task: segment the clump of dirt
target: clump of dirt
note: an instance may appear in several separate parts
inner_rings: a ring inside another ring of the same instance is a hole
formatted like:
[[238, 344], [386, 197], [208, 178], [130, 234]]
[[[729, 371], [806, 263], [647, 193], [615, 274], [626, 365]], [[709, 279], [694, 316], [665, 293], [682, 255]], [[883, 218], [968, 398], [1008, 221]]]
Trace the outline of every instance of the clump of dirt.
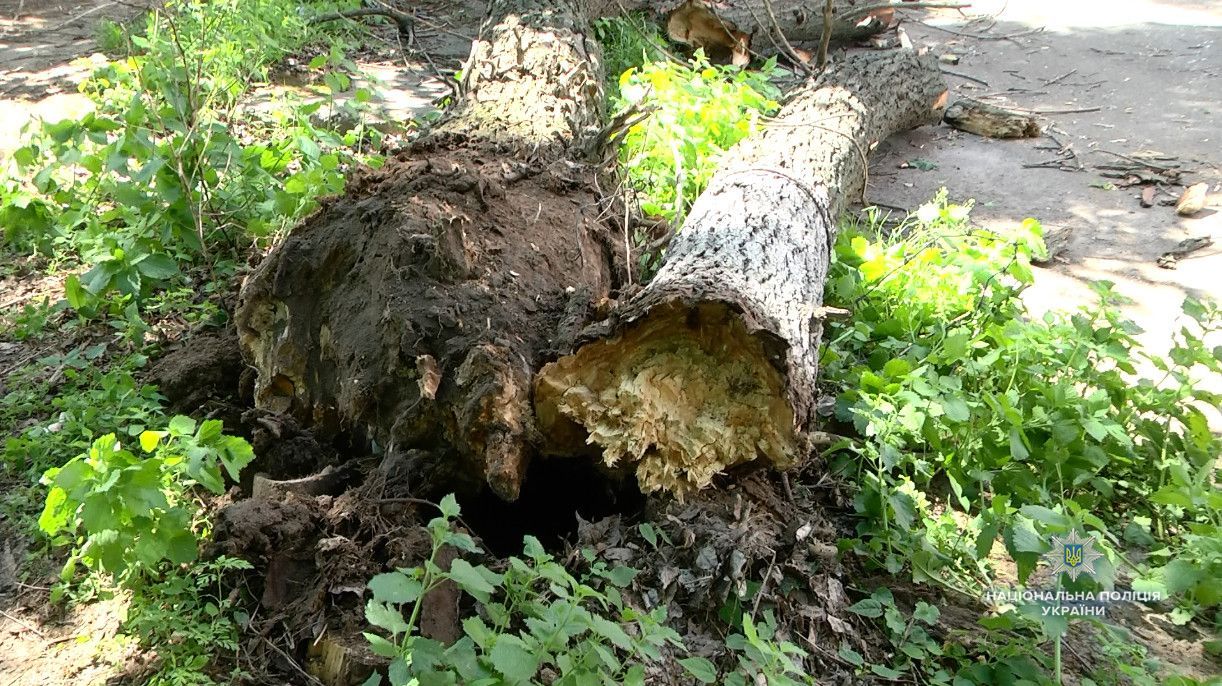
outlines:
[[[245, 367], [238, 344], [236, 331], [231, 327], [215, 332], [203, 332], [186, 338], [162, 354], [151, 366], [147, 373], [149, 381], [157, 386], [168, 402], [169, 410], [176, 412], [200, 414], [200, 410], [223, 406], [237, 407], [240, 400], [240, 380]], [[232, 423], [228, 428], [237, 429]]]

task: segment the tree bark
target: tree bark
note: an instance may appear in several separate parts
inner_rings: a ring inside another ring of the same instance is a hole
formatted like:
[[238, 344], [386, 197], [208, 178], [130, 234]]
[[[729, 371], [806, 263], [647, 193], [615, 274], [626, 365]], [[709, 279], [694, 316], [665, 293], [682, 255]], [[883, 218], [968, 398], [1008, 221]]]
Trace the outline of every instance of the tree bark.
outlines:
[[507, 501], [517, 497], [529, 457], [534, 428], [529, 397], [532, 376], [560, 330], [578, 329], [591, 302], [607, 296], [616, 281], [613, 253], [594, 172], [579, 161], [602, 122], [603, 95], [600, 50], [587, 33], [584, 11], [576, 0], [497, 0], [465, 66], [461, 101], [428, 139], [381, 169], [357, 172], [343, 197], [332, 199], [264, 259], [245, 282], [236, 316], [244, 356], [256, 372], [256, 405], [292, 415], [323, 437], [350, 436], [411, 457], [414, 493], [489, 488]]
[[[745, 63], [752, 52], [768, 54], [787, 53], [791, 43], [818, 44], [823, 34], [825, 0], [686, 0], [675, 2], [652, 0], [597, 0], [601, 12], [614, 14], [624, 10], [652, 10], [664, 18], [670, 39], [705, 50], [713, 61]], [[834, 0], [833, 24], [831, 41], [840, 44], [864, 39], [882, 32], [889, 27], [894, 9], [874, 7], [880, 3], [864, 0]]]
[[839, 214], [846, 203], [860, 196], [865, 183], [867, 150], [893, 132], [937, 121], [945, 104], [946, 86], [934, 60], [903, 51], [851, 55], [832, 63], [817, 81], [793, 98], [763, 132], [738, 144], [693, 207], [652, 283], [619, 310], [607, 335], [546, 366], [535, 380], [535, 410], [543, 433], [558, 440], [555, 452], [571, 452], [584, 441], [597, 447], [608, 465], [632, 465], [643, 491], [668, 490], [682, 497], [708, 484], [716, 473], [760, 458], [782, 468], [804, 454], [804, 439], [814, 417], [823, 291]]

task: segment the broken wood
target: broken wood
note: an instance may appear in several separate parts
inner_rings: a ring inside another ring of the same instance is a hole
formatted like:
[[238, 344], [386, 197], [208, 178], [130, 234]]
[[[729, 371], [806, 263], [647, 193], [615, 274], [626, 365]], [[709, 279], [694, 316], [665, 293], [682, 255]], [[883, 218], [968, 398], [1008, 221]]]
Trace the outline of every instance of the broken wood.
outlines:
[[985, 137], [1004, 139], [1035, 137], [1041, 135], [1040, 127], [1034, 116], [964, 97], [947, 108], [944, 117], [945, 122], [955, 128]]
[[243, 355], [256, 372], [255, 401], [258, 408], [290, 414], [322, 439], [345, 436], [411, 455], [409, 492], [426, 496], [488, 488], [507, 501], [517, 498], [530, 456], [533, 427], [529, 397], [532, 375], [564, 326], [577, 330], [592, 302], [605, 298], [618, 281], [613, 266], [617, 242], [608, 231], [594, 170], [580, 161], [598, 138], [603, 106], [601, 60], [581, 4], [575, 0], [497, 0], [464, 68], [461, 100], [429, 137], [379, 170], [364, 170], [350, 177], [345, 196], [329, 200], [263, 260], [245, 282], [236, 314]]
[[[793, 50], [791, 43], [807, 43], [816, 51], [824, 40], [825, 10], [828, 0], [721, 0], [714, 2], [703, 0], [688, 0], [660, 8], [665, 12], [667, 32], [671, 39], [704, 50], [713, 61], [747, 64], [752, 53], [796, 55], [801, 61], [813, 61], [813, 52]], [[906, 5], [850, 0], [831, 0], [832, 12], [830, 42], [841, 44], [862, 40], [883, 32], [891, 26], [894, 10]], [[937, 3], [941, 6], [962, 6], [955, 3]], [[909, 3], [905, 6], [927, 5], [930, 3]]]
[[1200, 250], [1213, 244], [1212, 239], [1208, 236], [1199, 236], [1185, 239], [1181, 241], [1172, 249], [1162, 254], [1157, 260], [1157, 265], [1162, 268], [1169, 269], [1176, 269], [1180, 259], [1196, 251]]
[[652, 283], [617, 311], [609, 334], [544, 367], [536, 378], [534, 399], [538, 423], [553, 452], [570, 455], [591, 443], [607, 465], [629, 465], [645, 493], [665, 489], [681, 497], [707, 485], [716, 473], [759, 459], [782, 468], [806, 453], [806, 433], [813, 425], [823, 289], [839, 215], [846, 203], [859, 198], [865, 183], [867, 150], [890, 133], [938, 121], [947, 90], [934, 58], [904, 51], [849, 55], [832, 63], [816, 82], [799, 92], [763, 131], [736, 145], [692, 209]]

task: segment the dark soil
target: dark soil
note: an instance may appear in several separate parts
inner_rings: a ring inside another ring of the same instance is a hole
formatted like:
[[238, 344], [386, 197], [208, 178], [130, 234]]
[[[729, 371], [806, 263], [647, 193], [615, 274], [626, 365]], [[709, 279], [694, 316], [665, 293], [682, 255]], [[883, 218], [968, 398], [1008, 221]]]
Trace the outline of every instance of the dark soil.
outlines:
[[479, 493], [486, 483], [507, 500], [516, 497], [533, 449], [529, 391], [532, 372], [571, 336], [594, 304], [617, 286], [615, 244], [602, 217], [594, 170], [562, 161], [542, 168], [475, 151], [424, 149], [352, 178], [346, 196], [330, 200], [276, 249], [249, 277], [236, 315], [241, 343], [252, 365], [263, 371], [255, 385], [257, 407], [291, 415], [322, 438], [370, 439], [383, 449], [420, 449], [411, 489], [418, 494]]

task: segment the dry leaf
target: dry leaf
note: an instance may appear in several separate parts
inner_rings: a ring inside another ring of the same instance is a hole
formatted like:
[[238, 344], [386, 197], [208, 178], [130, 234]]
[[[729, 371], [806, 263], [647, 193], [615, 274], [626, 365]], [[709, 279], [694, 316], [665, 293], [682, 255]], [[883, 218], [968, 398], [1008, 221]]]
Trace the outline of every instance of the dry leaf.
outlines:
[[421, 396], [430, 400], [435, 399], [435, 394], [441, 380], [441, 376], [437, 362], [431, 355], [418, 355], [416, 359], [416, 368], [419, 375], [418, 383]]
[[1188, 187], [1181, 196], [1176, 205], [1176, 213], [1181, 216], [1190, 216], [1198, 212], [1204, 208], [1208, 184], [1203, 182]]
[[1154, 186], [1147, 186], [1143, 188], [1140, 198], [1140, 203], [1142, 207], [1148, 208], [1153, 206], [1156, 190]]

